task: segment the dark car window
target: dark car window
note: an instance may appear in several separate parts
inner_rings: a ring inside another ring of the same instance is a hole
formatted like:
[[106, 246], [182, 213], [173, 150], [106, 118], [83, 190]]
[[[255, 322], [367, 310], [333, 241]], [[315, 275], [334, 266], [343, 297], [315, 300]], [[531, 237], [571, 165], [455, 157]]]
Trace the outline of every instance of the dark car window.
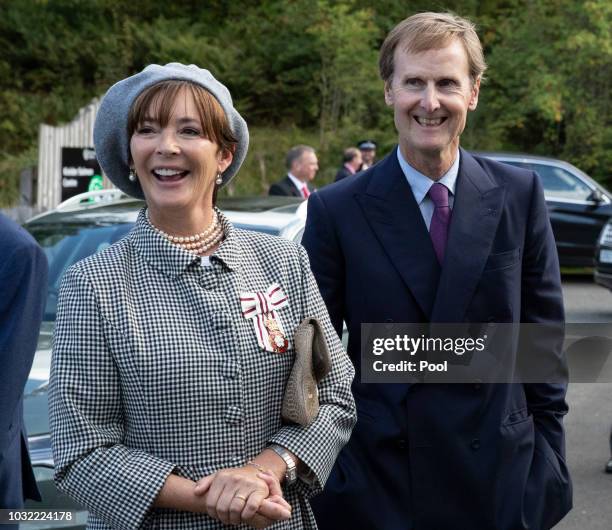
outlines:
[[69, 266], [93, 254], [106, 248], [120, 239], [133, 227], [132, 223], [124, 223], [104, 226], [61, 223], [63, 224], [43, 224], [26, 226], [45, 251], [49, 264], [49, 293], [45, 310], [44, 321], [55, 321], [58, 295], [62, 277]]
[[48, 398], [47, 393], [49, 384], [45, 381], [29, 379], [24, 392], [24, 420], [27, 428], [28, 436], [37, 436], [49, 433], [48, 402]]
[[530, 163], [515, 161], [503, 161], [511, 165], [535, 171], [539, 176], [547, 198], [554, 199], [560, 199], [580, 201], [587, 201], [592, 191], [584, 182], [568, 171], [562, 168], [551, 165], [539, 163]]
[[555, 166], [535, 163], [532, 168], [537, 172], [541, 179], [546, 195], [551, 198], [565, 199], [570, 200], [583, 201], [587, 200], [592, 191], [585, 183], [569, 172], [564, 169]]

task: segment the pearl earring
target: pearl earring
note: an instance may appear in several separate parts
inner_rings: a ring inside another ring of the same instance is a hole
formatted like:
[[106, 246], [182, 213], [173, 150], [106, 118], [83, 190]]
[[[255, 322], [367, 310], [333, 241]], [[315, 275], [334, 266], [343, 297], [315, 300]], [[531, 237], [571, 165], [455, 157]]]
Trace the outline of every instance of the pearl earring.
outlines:
[[128, 178], [131, 182], [135, 182], [137, 180], [137, 176], [134, 170], [132, 169], [130, 169], [129, 173]]
[[215, 181], [216, 185], [220, 186], [223, 182], [222, 176], [220, 172], [219, 172]]

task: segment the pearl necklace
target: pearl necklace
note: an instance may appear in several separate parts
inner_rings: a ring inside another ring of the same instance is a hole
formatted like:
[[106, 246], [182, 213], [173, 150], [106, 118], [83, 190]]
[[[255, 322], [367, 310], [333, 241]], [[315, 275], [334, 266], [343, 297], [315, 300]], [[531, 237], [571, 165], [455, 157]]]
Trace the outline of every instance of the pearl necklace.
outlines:
[[213, 218], [210, 224], [203, 232], [189, 236], [176, 236], [168, 234], [154, 225], [148, 216], [147, 210], [147, 217], [152, 227], [169, 242], [189, 252], [199, 255], [204, 253], [217, 244], [223, 239], [224, 235], [223, 227], [221, 225], [216, 211], [213, 209]]

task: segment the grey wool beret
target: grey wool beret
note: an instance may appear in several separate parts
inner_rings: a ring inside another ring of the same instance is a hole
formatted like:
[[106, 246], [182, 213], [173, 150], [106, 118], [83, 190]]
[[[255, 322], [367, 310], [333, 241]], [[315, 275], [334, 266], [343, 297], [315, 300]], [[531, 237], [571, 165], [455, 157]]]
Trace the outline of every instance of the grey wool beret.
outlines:
[[247, 124], [233, 106], [231, 95], [226, 87], [214, 78], [210, 72], [195, 65], [185, 65], [178, 63], [169, 63], [163, 66], [154, 64], [148, 66], [141, 72], [118, 82], [109, 89], [103, 98], [94, 123], [94, 141], [96, 156], [104, 173], [118, 188], [133, 197], [144, 198], [141, 186], [138, 181], [133, 182], [129, 180], [129, 142], [127, 126], [129, 112], [136, 98], [147, 88], [162, 81], [173, 80], [190, 81], [203, 87], [217, 99], [227, 116], [231, 129], [238, 141], [232, 162], [222, 175], [223, 182], [221, 186], [226, 185], [238, 171], [246, 156], [249, 140]]

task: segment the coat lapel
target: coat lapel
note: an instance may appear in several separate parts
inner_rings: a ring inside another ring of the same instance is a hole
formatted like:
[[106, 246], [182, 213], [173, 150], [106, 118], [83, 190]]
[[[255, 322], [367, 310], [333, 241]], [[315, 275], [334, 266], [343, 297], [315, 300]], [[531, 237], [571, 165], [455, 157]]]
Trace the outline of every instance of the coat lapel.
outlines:
[[373, 168], [369, 183], [365, 192], [356, 196], [364, 215], [391, 262], [412, 293], [424, 314], [429, 318], [432, 313], [440, 272], [440, 267], [435, 256], [431, 240], [421, 213], [408, 183], [399, 165], [395, 149], [391, 154]]
[[444, 262], [431, 318], [432, 322], [463, 322], [468, 305], [473, 295], [490, 252], [501, 214], [505, 193], [505, 188], [496, 183], [482, 168], [470, 154], [461, 149], [461, 158], [451, 222]]

